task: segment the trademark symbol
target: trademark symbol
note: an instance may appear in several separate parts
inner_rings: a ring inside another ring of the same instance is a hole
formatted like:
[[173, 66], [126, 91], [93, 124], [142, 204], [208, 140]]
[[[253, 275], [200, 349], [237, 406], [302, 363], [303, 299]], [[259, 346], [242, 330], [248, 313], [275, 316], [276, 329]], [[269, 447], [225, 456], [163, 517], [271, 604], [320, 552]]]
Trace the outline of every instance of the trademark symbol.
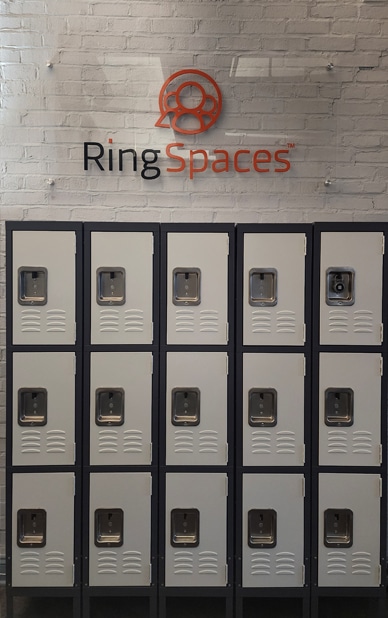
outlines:
[[295, 143], [291, 142], [293, 143], [288, 143], [287, 146], [289, 149], [295, 148]]

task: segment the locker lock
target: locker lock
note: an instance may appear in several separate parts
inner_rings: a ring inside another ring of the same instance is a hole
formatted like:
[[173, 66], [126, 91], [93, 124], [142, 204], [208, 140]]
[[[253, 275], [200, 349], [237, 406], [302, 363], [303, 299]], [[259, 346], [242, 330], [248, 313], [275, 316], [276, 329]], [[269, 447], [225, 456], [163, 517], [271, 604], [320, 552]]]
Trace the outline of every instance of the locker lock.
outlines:
[[114, 508], [112, 509], [97, 509], [95, 512], [95, 545], [98, 547], [108, 547], [112, 546], [119, 547], [123, 545], [123, 521], [124, 517], [123, 510], [119, 508]]
[[248, 546], [252, 548], [271, 548], [276, 546], [277, 540], [277, 514], [275, 510], [271, 509], [251, 509], [248, 513]]
[[110, 425], [120, 426], [124, 424], [124, 388], [98, 388], [96, 391], [96, 396], [95, 419], [96, 425], [102, 426], [105, 425]]
[[17, 513], [17, 545], [20, 547], [34, 547], [32, 548], [43, 547], [46, 545], [46, 523], [47, 515], [45, 510], [41, 509], [20, 509]]
[[47, 304], [47, 283], [48, 273], [46, 268], [42, 267], [22, 267], [18, 269], [18, 302], [22, 305], [43, 305]]
[[324, 545], [327, 547], [339, 547], [348, 548], [353, 545], [353, 512], [349, 509], [327, 509], [324, 513]]
[[329, 388], [325, 390], [325, 424], [328, 426], [349, 426], [353, 425], [354, 419], [354, 391], [350, 388]]
[[172, 389], [172, 395], [171, 400], [172, 404], [171, 415], [171, 421], [174, 426], [197, 426], [200, 422], [200, 389], [191, 387], [187, 388], [180, 387]]
[[47, 390], [44, 388], [22, 388], [18, 390], [18, 424], [21, 426], [43, 426], [47, 424]]
[[277, 270], [272, 268], [254, 268], [249, 271], [249, 304], [252, 306], [274, 306], [278, 303], [277, 294], [277, 281], [278, 279]]
[[277, 391], [272, 388], [253, 388], [249, 390], [248, 397], [248, 424], [253, 427], [259, 426], [264, 426], [271, 427], [277, 425]]
[[354, 269], [346, 267], [331, 267], [326, 270], [326, 304], [333, 306], [348, 306], [353, 305], [355, 301], [354, 292], [354, 285], [355, 273]]
[[195, 306], [200, 304], [201, 300], [201, 271], [197, 268], [185, 268], [182, 267], [173, 269], [173, 304], [178, 306], [182, 305], [186, 306], [188, 305]]
[[125, 269], [120, 267], [102, 267], [97, 269], [97, 303], [100, 305], [123, 305], [125, 302]]
[[170, 542], [173, 547], [187, 547], [185, 546], [196, 547], [199, 545], [199, 525], [200, 515], [198, 509], [192, 508], [190, 509], [173, 509], [171, 512], [171, 535]]

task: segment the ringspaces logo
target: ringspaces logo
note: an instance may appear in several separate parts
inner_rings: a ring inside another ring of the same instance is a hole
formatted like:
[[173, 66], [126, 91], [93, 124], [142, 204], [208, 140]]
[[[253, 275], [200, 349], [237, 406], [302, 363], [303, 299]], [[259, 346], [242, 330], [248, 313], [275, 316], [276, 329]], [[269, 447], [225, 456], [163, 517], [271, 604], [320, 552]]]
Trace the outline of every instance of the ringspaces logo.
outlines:
[[[288, 154], [294, 143], [276, 150], [262, 147], [252, 148], [237, 148], [232, 151], [219, 147], [212, 150], [200, 148], [190, 148], [180, 141], [168, 143], [163, 150], [155, 148], [147, 148], [139, 152], [134, 148], [115, 148], [111, 146], [107, 149], [99, 142], [84, 142], [84, 171], [96, 167], [101, 171], [139, 173], [144, 180], [155, 180], [165, 173], [172, 174], [186, 174], [192, 180], [205, 172], [219, 174], [235, 171], [240, 174], [253, 173], [265, 174], [270, 172], [284, 173], [292, 169]], [[169, 129], [180, 135], [189, 136], [201, 134], [212, 128], [219, 118], [222, 110], [222, 96], [220, 88], [213, 78], [203, 71], [192, 69], [186, 69], [174, 73], [162, 85], [159, 95], [159, 105], [160, 115], [154, 126], [161, 129]], [[160, 168], [159, 156], [162, 152], [162, 160], [167, 161], [167, 167]], [[109, 145], [113, 144], [113, 140], [109, 138]]]

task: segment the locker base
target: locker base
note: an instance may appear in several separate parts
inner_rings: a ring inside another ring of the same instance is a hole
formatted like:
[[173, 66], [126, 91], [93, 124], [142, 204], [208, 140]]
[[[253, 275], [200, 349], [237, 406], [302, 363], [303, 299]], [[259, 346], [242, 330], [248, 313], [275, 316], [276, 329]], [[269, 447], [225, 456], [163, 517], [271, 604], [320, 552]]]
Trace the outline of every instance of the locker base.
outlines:
[[127, 618], [129, 615], [138, 618], [157, 618], [157, 588], [152, 588], [106, 587], [90, 588], [84, 587], [82, 594], [82, 618], [106, 618], [106, 616], [113, 616], [116, 618]]
[[[58, 618], [81, 618], [82, 614], [81, 591], [77, 589], [49, 588], [17, 588], [7, 587], [6, 592], [7, 614], [7, 618], [16, 618], [21, 615], [35, 616], [58, 616]], [[58, 602], [60, 601], [61, 614], [58, 613]]]
[[343, 588], [336, 589], [334, 588], [318, 589], [312, 590], [311, 599], [311, 618], [324, 618], [335, 615], [348, 616], [353, 616], [357, 615], [360, 618], [386, 618], [388, 609], [388, 602], [385, 587], [375, 588], [377, 589]]
[[214, 588], [162, 588], [159, 589], [159, 611], [158, 618], [182, 618], [182, 606], [190, 607], [190, 615], [194, 618], [200, 618], [203, 616], [212, 616], [212, 618], [233, 618], [234, 614], [233, 599], [233, 588], [224, 589]]
[[235, 598], [235, 618], [255, 618], [260, 608], [260, 615], [266, 616], [287, 616], [287, 618], [309, 618], [310, 614], [310, 594], [308, 588], [264, 588], [260, 589], [254, 588], [237, 588]]

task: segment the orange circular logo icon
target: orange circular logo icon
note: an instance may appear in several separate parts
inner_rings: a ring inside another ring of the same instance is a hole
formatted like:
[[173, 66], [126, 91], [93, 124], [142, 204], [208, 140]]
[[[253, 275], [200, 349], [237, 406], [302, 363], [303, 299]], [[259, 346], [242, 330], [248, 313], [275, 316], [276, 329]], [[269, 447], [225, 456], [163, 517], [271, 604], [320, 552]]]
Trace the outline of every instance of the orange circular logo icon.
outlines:
[[194, 69], [178, 71], [169, 77], [162, 86], [159, 96], [159, 106], [161, 115], [154, 126], [165, 128], [172, 128], [179, 133], [189, 135], [199, 134], [209, 129], [216, 121], [221, 113], [222, 103], [221, 91], [216, 83], [209, 75], [202, 71]]

